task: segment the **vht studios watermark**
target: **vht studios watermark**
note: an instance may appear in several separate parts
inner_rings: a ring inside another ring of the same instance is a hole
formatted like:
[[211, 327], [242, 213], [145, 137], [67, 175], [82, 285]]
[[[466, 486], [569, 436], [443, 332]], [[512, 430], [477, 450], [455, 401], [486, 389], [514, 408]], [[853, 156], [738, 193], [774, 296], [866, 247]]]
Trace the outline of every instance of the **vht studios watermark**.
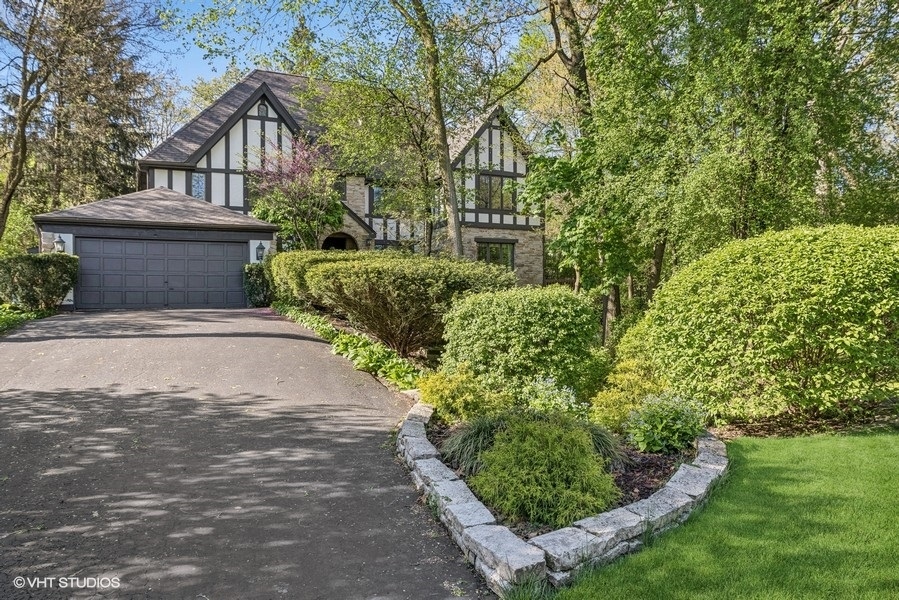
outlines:
[[13, 585], [19, 589], [117, 589], [121, 587], [120, 578], [116, 577], [79, 577], [75, 576], [61, 577], [28, 577], [18, 576], [13, 579]]

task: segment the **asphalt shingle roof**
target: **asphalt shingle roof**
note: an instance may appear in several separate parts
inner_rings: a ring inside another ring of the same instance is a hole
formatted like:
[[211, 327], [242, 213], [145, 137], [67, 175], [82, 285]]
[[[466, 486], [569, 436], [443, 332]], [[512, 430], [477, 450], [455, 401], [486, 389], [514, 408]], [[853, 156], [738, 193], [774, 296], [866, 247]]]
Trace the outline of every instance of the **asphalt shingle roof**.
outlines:
[[308, 123], [308, 113], [300, 107], [295, 90], [305, 88], [309, 83], [305, 77], [269, 71], [254, 70], [183, 127], [141, 159], [141, 162], [169, 163], [184, 164], [196, 159], [194, 155], [203, 145], [212, 138], [263, 85], [267, 86], [271, 92], [298, 125], [302, 127]]
[[34, 223], [58, 223], [92, 225], [121, 225], [187, 229], [200, 229], [254, 231], [277, 231], [277, 226], [226, 208], [162, 187], [131, 193], [70, 208], [33, 216]]

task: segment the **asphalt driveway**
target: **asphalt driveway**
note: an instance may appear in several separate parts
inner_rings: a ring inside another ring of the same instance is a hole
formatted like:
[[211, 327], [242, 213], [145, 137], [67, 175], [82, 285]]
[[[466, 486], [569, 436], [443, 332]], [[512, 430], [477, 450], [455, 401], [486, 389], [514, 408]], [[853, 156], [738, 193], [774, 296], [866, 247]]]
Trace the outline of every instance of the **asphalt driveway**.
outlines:
[[389, 433], [410, 403], [353, 367], [308, 331], [262, 309], [85, 313], [65, 314], [31, 323], [0, 340], [0, 598], [161, 598], [417, 599], [485, 596], [484, 588], [418, 498], [389, 447]]

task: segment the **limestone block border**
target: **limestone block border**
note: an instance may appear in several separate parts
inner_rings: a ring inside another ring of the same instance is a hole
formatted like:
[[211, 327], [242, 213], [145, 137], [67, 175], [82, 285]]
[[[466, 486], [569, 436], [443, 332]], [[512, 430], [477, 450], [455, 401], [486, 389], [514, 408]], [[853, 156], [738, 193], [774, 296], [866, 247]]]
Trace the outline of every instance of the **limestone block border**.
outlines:
[[492, 514], [476, 497], [456, 473], [441, 462], [438, 450], [426, 437], [425, 428], [434, 410], [422, 402], [416, 389], [404, 393], [417, 401], [400, 425], [396, 443], [397, 454], [409, 468], [415, 486], [438, 511], [439, 518], [467, 559], [485, 579], [490, 588], [498, 594], [523, 577], [531, 574], [547, 579], [556, 587], [568, 584], [576, 571], [586, 566], [601, 565], [641, 548], [646, 535], [656, 535], [682, 523], [695, 508], [704, 502], [712, 485], [726, 472], [728, 461], [725, 444], [709, 433], [697, 440], [697, 457], [689, 464], [683, 464], [664, 486], [650, 497], [576, 522], [570, 526], [524, 541], [507, 528], [497, 524]]

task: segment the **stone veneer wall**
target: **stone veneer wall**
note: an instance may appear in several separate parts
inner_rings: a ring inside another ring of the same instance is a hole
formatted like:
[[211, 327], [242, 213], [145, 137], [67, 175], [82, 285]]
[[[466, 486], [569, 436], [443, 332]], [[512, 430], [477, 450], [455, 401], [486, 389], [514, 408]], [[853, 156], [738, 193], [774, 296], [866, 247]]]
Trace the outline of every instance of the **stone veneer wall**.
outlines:
[[345, 196], [344, 200], [348, 207], [356, 213], [360, 218], [365, 219], [368, 211], [368, 188], [365, 178], [361, 177], [347, 176], [345, 179]]
[[[437, 506], [441, 522], [447, 527], [452, 538], [494, 591], [499, 594], [511, 584], [530, 573], [549, 580], [555, 587], [567, 584], [578, 569], [588, 566], [605, 564], [625, 554], [642, 548], [645, 534], [656, 535], [683, 522], [694, 508], [704, 502], [712, 485], [726, 470], [728, 463], [725, 444], [709, 434], [697, 440], [697, 456], [691, 464], [683, 464], [662, 489], [646, 499], [578, 521], [571, 526], [524, 541], [505, 527], [497, 524], [492, 514], [474, 495], [463, 480], [440, 461], [438, 451], [426, 438], [425, 429], [433, 410], [419, 401], [413, 407], [402, 424], [397, 439], [397, 451], [410, 469], [415, 486]], [[409, 395], [417, 399], [414, 389]]]
[[477, 239], [487, 239], [493, 241], [506, 241], [515, 242], [514, 255], [515, 272], [521, 284], [540, 285], [544, 284], [544, 238], [541, 230], [487, 228], [465, 225], [462, 227], [463, 249], [466, 257], [473, 260], [477, 260]]
[[334, 233], [340, 232], [348, 234], [354, 238], [358, 246], [359, 250], [366, 250], [374, 248], [373, 236], [344, 211], [342, 226], [338, 229], [328, 231], [318, 237], [318, 246], [320, 249], [324, 241], [328, 236]]

